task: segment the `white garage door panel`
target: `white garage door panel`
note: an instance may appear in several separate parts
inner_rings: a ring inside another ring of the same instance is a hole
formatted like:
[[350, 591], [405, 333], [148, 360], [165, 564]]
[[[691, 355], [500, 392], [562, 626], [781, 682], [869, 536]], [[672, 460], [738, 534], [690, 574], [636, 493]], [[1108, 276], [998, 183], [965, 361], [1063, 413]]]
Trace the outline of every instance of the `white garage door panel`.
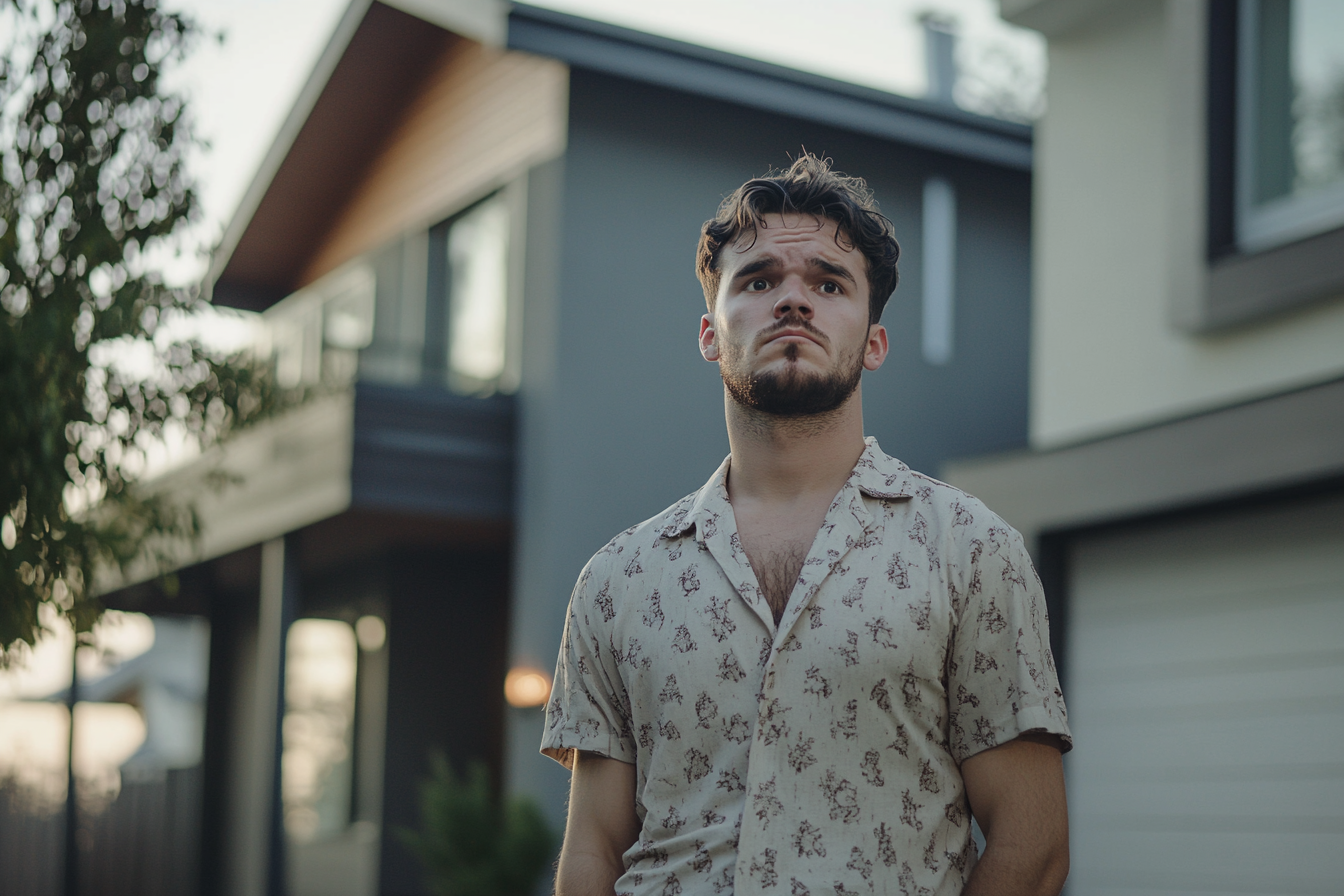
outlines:
[[[1313, 663], [1338, 664], [1344, 656], [1338, 636], [1344, 621], [1337, 582], [1307, 584], [1261, 592], [1253, 605], [1221, 603], [1214, 598], [1201, 601], [1200, 612], [1175, 613], [1165, 606], [1129, 607], [1125, 614], [1070, 608], [1070, 624], [1077, 636], [1070, 648], [1087, 655], [1087, 667], [1077, 670], [1082, 682], [1089, 676], [1114, 680], [1117, 676], [1142, 680], [1178, 674], [1218, 674], [1230, 671], [1245, 671], [1253, 667]], [[1291, 606], [1296, 622], [1291, 628], [1282, 626], [1282, 613]], [[1163, 624], [1155, 631], [1152, 624], [1160, 618]]]
[[1211, 893], [1224, 893], [1239, 896], [1339, 896], [1338, 886], [1327, 880], [1295, 874], [1284, 876], [1257, 870], [1243, 871], [1214, 870], [1209, 872], [1188, 870], [1188, 865], [1193, 864], [1188, 856], [1179, 856], [1176, 861], [1185, 861], [1187, 870], [1169, 871], [1155, 869], [1138, 862], [1128, 867], [1098, 872], [1081, 873], [1070, 876], [1069, 891], [1083, 889], [1090, 894], [1113, 896], [1132, 896], [1137, 893], [1149, 896], [1168, 893], [1195, 896], [1207, 896]]
[[[1223, 830], [1157, 830], [1150, 832], [1107, 829], [1104, 852], [1096, 847], [1074, 849], [1074, 860], [1081, 865], [1071, 881], [1076, 887], [1085, 874], [1100, 884], [1108, 879], [1115, 886], [1137, 871], [1150, 880], [1153, 873], [1169, 869], [1176, 887], [1193, 888], [1200, 878], [1215, 886], [1248, 885], [1252, 889], [1275, 892], [1274, 882], [1280, 875], [1271, 869], [1282, 869], [1285, 881], [1292, 880], [1305, 888], [1324, 887], [1344, 871], [1344, 856], [1339, 848], [1340, 833], [1310, 834], [1294, 831], [1280, 834], [1268, 831], [1234, 832]], [[1295, 892], [1285, 886], [1278, 892]]]
[[1240, 713], [1251, 717], [1296, 714], [1316, 708], [1334, 713], [1344, 701], [1344, 661], [1331, 664], [1303, 662], [1295, 669], [1256, 669], [1220, 674], [1184, 674], [1174, 671], [1163, 679], [1157, 677], [1137, 680], [1099, 677], [1090, 682], [1070, 682], [1077, 687], [1085, 687], [1125, 715], [1140, 713], [1181, 714], [1188, 712], [1207, 717]]
[[[1344, 722], [1336, 715], [1315, 713], [1252, 719], [1236, 713], [1220, 718], [1140, 718], [1136, 712], [1127, 714], [1123, 723], [1105, 715], [1094, 718], [1096, 710], [1105, 707], [1084, 689], [1070, 687], [1065, 696], [1071, 703], [1070, 724], [1075, 736], [1075, 751], [1067, 759], [1075, 764], [1154, 775], [1166, 773], [1169, 769], [1197, 766], [1263, 766], [1266, 772], [1288, 765], [1338, 763], [1344, 750]], [[1075, 704], [1086, 704], [1090, 712], [1071, 715]], [[1080, 743], [1085, 735], [1087, 751], [1082, 752]]]
[[1344, 894], [1344, 500], [1336, 498], [1308, 504], [1090, 535], [1071, 545], [1066, 690], [1076, 747], [1067, 760], [1073, 857], [1069, 896], [1178, 893]]
[[[1109, 816], [1183, 819], [1191, 817], [1190, 806], [1198, 806], [1207, 815], [1198, 817], [1225, 818], [1230, 825], [1267, 817], [1262, 807], [1289, 802], [1296, 812], [1286, 818], [1277, 816], [1275, 823], [1279, 828], [1300, 827], [1310, 831], [1332, 826], [1344, 834], [1344, 828], [1337, 815], [1340, 806], [1344, 805], [1344, 779], [1323, 777], [1318, 774], [1295, 779], [1266, 780], [1232, 776], [1214, 783], [1207, 779], [1176, 781], [1143, 781], [1134, 776], [1112, 781], [1111, 796], [1103, 806], [1072, 806], [1075, 822], [1090, 817], [1103, 824]], [[1071, 773], [1081, 774], [1075, 766]]]

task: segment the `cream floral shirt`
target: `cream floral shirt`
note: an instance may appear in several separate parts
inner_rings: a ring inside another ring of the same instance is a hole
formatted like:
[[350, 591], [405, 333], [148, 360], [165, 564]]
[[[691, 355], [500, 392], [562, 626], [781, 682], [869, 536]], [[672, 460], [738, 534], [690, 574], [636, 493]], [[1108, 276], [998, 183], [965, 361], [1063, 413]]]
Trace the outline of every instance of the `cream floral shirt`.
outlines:
[[959, 764], [969, 756], [1032, 730], [1055, 733], [1070, 743], [1065, 710], [1050, 652], [1043, 595], [1020, 536], [974, 498], [884, 455], [872, 438], [829, 510], [777, 627], [741, 545], [726, 488], [727, 459], [701, 490], [612, 540], [585, 566], [573, 593], [542, 744], [543, 752], [570, 767], [576, 748], [635, 764], [641, 837], [626, 853], [618, 894], [769, 894], [775, 896], [882, 894], [959, 894], [977, 858]]

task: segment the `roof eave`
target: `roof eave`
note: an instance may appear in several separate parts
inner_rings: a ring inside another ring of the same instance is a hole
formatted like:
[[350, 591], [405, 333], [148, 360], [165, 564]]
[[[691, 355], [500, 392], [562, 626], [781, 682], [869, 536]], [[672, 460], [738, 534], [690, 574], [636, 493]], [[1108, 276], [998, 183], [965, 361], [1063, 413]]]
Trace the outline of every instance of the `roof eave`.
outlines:
[[319, 58], [233, 214], [212, 256], [206, 282], [208, 291], [223, 272], [303, 127], [374, 0], [351, 0]]
[[514, 4], [509, 15], [507, 47], [553, 57], [575, 66], [817, 122], [933, 150], [1019, 170], [1030, 170], [1032, 162], [1032, 128], [1027, 125], [981, 116], [945, 104], [909, 98], [688, 43], [522, 4]]

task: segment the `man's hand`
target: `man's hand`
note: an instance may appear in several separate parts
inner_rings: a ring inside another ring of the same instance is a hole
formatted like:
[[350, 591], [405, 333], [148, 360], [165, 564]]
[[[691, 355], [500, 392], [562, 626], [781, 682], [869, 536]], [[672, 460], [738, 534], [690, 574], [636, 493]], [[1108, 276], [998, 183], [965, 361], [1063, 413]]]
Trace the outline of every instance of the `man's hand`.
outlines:
[[1030, 733], [966, 759], [961, 768], [970, 807], [986, 838], [986, 849], [962, 894], [967, 896], [1057, 896], [1063, 885], [1069, 868], [1067, 812], [1061, 754], [1054, 735]]
[[623, 854], [638, 838], [641, 826], [635, 810], [636, 771], [634, 765], [580, 751], [576, 755], [572, 774], [567, 826], [560, 856], [556, 885], [556, 896], [613, 896], [615, 882], [624, 871]]

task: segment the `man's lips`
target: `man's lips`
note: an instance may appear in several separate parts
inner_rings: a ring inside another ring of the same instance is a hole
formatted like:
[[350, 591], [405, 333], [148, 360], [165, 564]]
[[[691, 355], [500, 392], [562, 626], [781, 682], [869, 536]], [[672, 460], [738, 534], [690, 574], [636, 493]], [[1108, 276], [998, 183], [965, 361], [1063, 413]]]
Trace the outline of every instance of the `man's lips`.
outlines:
[[762, 344], [767, 345], [777, 341], [784, 340], [795, 342], [807, 341], [820, 346], [822, 345], [821, 341], [814, 335], [806, 330], [792, 329], [791, 328], [769, 335]]

